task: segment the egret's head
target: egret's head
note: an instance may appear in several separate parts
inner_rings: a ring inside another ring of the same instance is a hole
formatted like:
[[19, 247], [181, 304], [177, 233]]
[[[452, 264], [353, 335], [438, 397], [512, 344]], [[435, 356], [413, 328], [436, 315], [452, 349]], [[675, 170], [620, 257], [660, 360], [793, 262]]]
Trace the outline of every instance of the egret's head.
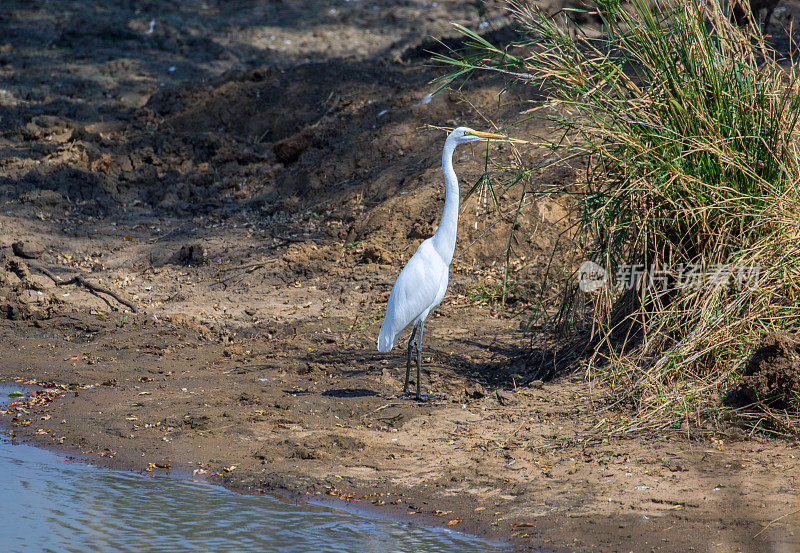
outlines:
[[452, 139], [458, 144], [491, 139], [496, 140], [501, 140], [505, 141], [509, 138], [503, 135], [476, 131], [467, 127], [458, 127], [451, 132], [448, 138]]

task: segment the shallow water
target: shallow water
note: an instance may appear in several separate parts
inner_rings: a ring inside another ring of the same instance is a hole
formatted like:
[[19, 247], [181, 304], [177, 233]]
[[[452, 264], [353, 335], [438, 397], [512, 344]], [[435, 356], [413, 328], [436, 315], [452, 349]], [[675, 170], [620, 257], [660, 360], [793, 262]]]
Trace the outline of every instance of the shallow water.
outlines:
[[[29, 445], [17, 445], [4, 438], [0, 443], [0, 540], [4, 551], [27, 552], [191, 552], [394, 552], [500, 552], [506, 548], [447, 530], [419, 528], [400, 523], [378, 520], [307, 504], [297, 505], [268, 497], [237, 494], [217, 486], [163, 477], [151, 477], [93, 467]], [[7, 403], [3, 393], [0, 403]]]

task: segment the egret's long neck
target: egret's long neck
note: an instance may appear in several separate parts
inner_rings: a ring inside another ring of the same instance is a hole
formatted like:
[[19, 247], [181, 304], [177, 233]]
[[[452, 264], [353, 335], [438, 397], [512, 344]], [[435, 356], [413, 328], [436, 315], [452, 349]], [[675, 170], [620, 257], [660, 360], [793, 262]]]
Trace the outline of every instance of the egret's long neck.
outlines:
[[444, 176], [446, 193], [443, 213], [437, 230], [433, 237], [434, 247], [447, 265], [451, 263], [455, 248], [458, 218], [459, 200], [459, 184], [453, 166], [452, 158], [456, 145], [455, 141], [446, 140], [442, 157], [442, 168]]

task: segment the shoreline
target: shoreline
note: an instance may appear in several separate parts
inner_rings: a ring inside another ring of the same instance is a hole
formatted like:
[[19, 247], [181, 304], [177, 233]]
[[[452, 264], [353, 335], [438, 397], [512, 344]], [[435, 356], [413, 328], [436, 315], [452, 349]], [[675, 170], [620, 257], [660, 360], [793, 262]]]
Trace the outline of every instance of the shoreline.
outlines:
[[[124, 459], [134, 458], [139, 451], [123, 451], [120, 459], [115, 455], [98, 455], [94, 452], [82, 451], [68, 444], [45, 440], [43, 436], [30, 431], [30, 426], [15, 426], [6, 418], [14, 413], [13, 409], [7, 412], [0, 408], [0, 431], [6, 433], [13, 445], [24, 444], [64, 456], [75, 462], [82, 463], [101, 470], [110, 470], [133, 473], [142, 476], [160, 477], [202, 483], [223, 488], [230, 492], [258, 496], [266, 496], [278, 501], [293, 503], [304, 503], [341, 511], [359, 517], [406, 524], [433, 530], [444, 530], [486, 542], [492, 545], [518, 551], [529, 551], [527, 547], [523, 549], [516, 548], [508, 536], [504, 537], [496, 533], [481, 532], [483, 524], [479, 521], [456, 528], [446, 524], [440, 516], [421, 511], [412, 515], [402, 500], [403, 494], [389, 492], [371, 496], [387, 498], [377, 506], [366, 492], [362, 495], [352, 492], [340, 495], [330, 488], [323, 492], [283, 487], [258, 488], [256, 475], [250, 474], [236, 482], [238, 476], [220, 474], [194, 473], [191, 467], [179, 461], [176, 466], [144, 468]], [[7, 380], [0, 381], [0, 392], [6, 392], [1, 388], [18, 389], [28, 389], [25, 398], [16, 399], [28, 409], [33, 408], [25, 402], [32, 391], [48, 389], [45, 383], [14, 385], [10, 382], [22, 382], [22, 379], [12, 376]], [[0, 402], [0, 407], [6, 407], [8, 403]], [[48, 404], [38, 404], [42, 407]], [[42, 410], [33, 413], [46, 412]]]
[[[136, 477], [162, 479], [219, 490], [229, 494], [241, 494], [264, 498], [268, 500], [300, 508], [302, 510], [313, 507], [343, 514], [367, 521], [384, 522], [396, 525], [412, 526], [429, 532], [442, 532], [465, 540], [484, 543], [490, 546], [510, 551], [509, 544], [495, 539], [490, 539], [466, 532], [406, 518], [394, 514], [389, 515], [374, 508], [336, 501], [331, 501], [318, 497], [312, 497], [283, 490], [262, 491], [258, 490], [243, 490], [184, 474], [177, 474], [173, 471], [164, 471], [157, 474], [136, 470], [111, 462], [100, 464], [86, 455], [72, 452], [67, 448], [35, 443], [29, 438], [21, 438], [17, 435], [13, 437], [5, 437], [0, 438], [10, 448], [24, 446], [58, 458], [67, 457], [64, 461], [83, 465], [92, 471], [111, 471], [117, 473], [131, 474]], [[1, 425], [0, 430], [6, 430]]]

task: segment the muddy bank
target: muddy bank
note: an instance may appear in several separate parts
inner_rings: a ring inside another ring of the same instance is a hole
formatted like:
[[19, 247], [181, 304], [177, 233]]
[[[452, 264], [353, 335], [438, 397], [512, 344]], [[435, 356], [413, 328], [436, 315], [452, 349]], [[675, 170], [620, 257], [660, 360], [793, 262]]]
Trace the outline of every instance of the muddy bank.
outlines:
[[[576, 377], [514, 390], [491, 380], [503, 371], [500, 353], [493, 362], [488, 351], [508, 354], [508, 317], [488, 318], [482, 313], [461, 313], [461, 320], [485, 328], [479, 339], [449, 339], [461, 351], [451, 354], [434, 345], [424, 387], [449, 399], [425, 404], [397, 398], [403, 379], [401, 363], [374, 353], [365, 333], [334, 343], [324, 328], [298, 327], [296, 335], [239, 341], [227, 346], [204, 340], [201, 333], [129, 315], [127, 321], [72, 318], [70, 323], [44, 320], [38, 327], [6, 322], [1, 328], [3, 343], [21, 355], [4, 363], [4, 373], [30, 382], [43, 378], [61, 384], [51, 401], [2, 415], [14, 434], [44, 446], [80, 452], [98, 464], [142, 471], [174, 471], [216, 481], [238, 490], [282, 491], [357, 505], [389, 516], [453, 526], [473, 533], [507, 539], [520, 550], [544, 548], [556, 551], [685, 551], [717, 551], [726, 546], [755, 550], [761, 547], [794, 547], [793, 519], [784, 519], [756, 537], [769, 521], [791, 511], [798, 474], [794, 448], [733, 433], [697, 443], [678, 435], [609, 440], [591, 434], [603, 398]], [[436, 320], [435, 341], [445, 340], [440, 331], [449, 314]]]
[[[536, 94], [489, 80], [471, 81], [466, 88], [421, 104], [437, 71], [425, 66], [423, 41], [428, 33], [449, 40], [449, 19], [486, 32], [508, 32], [498, 6], [486, 2], [485, 11], [457, 2], [391, 4], [381, 11], [364, 2], [319, 3], [245, 2], [234, 15], [210, 4], [160, 3], [133, 9], [128, 4], [40, 3], [17, 3], [1, 20], [0, 73], [7, 83], [0, 95], [0, 307], [4, 381], [39, 382], [51, 387], [47, 402], [2, 414], [3, 424], [23, 439], [93, 457], [98, 463], [141, 471], [171, 470], [208, 478], [239, 490], [284, 490], [510, 540], [519, 549], [574, 551], [712, 551], [796, 548], [796, 514], [768, 523], [794, 510], [797, 473], [794, 445], [717, 429], [693, 442], [680, 433], [608, 439], [601, 428], [626, 416], [577, 372], [549, 382], [530, 381], [538, 366], [519, 357], [531, 340], [526, 328], [532, 301], [555, 297], [558, 288], [541, 288], [545, 273], [568, 275], [582, 259], [570, 230], [568, 189], [581, 167], [548, 168], [532, 175], [533, 194], [517, 222], [510, 303], [504, 311], [495, 305], [502, 262], [518, 188], [493, 201], [478, 193], [463, 205], [449, 295], [427, 324], [422, 389], [444, 399], [422, 404], [397, 397], [405, 370], [403, 353], [378, 354], [374, 345], [388, 294], [402, 264], [435, 228], [444, 198], [439, 165], [443, 134], [425, 125], [490, 127], [482, 117], [504, 124], [538, 101]], [[489, 151], [488, 164], [496, 176], [521, 160], [533, 166], [547, 154], [499, 146]], [[463, 147], [454, 161], [465, 192], [481, 177], [487, 152]], [[547, 125], [533, 120], [515, 130], [526, 137], [549, 135]]]

